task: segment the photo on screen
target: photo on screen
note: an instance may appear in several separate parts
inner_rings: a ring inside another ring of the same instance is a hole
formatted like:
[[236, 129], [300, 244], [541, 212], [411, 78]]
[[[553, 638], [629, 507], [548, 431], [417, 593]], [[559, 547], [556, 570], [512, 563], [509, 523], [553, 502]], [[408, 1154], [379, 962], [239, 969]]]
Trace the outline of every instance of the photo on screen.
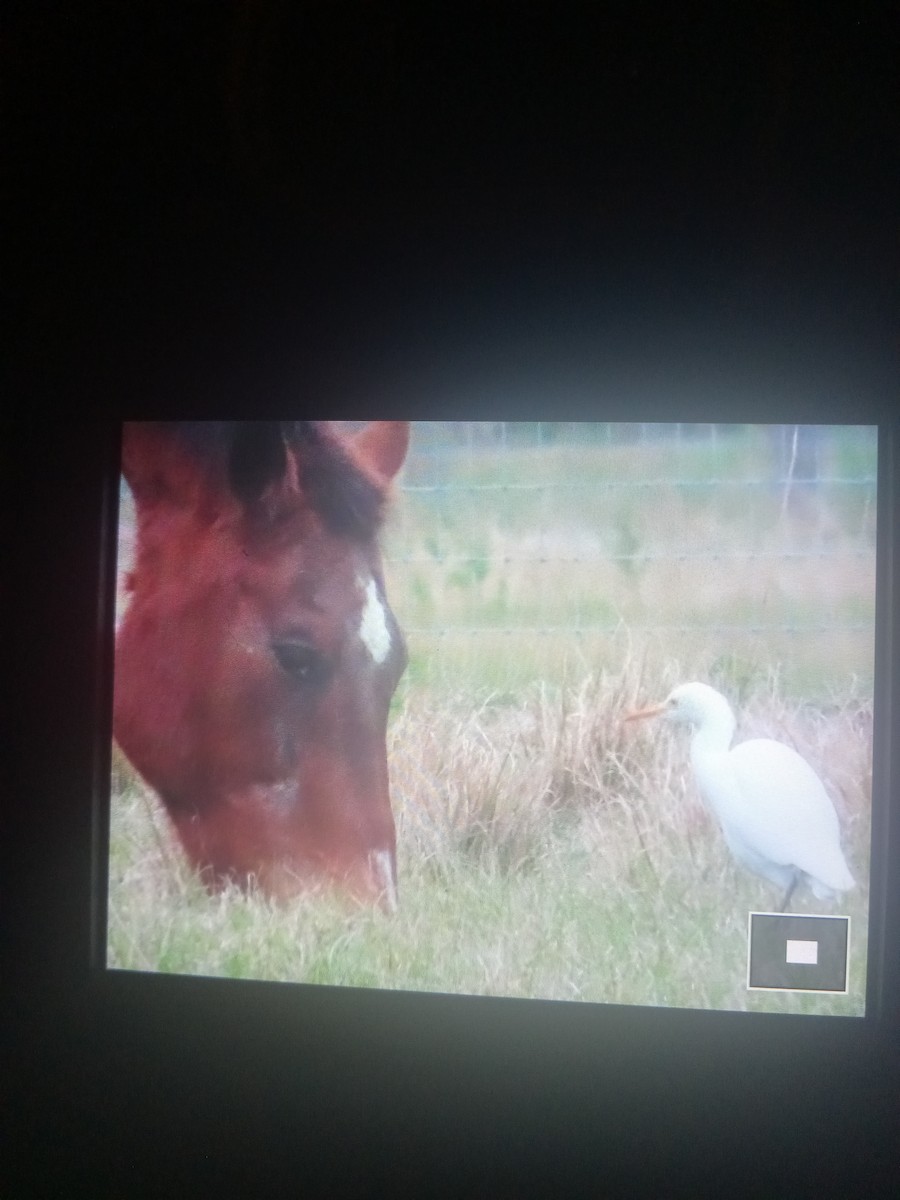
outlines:
[[[122, 443], [106, 956], [109, 969], [409, 991], [699, 1009], [860, 1016], [866, 1012], [875, 633], [877, 428], [868, 426], [432, 421], [125, 423]], [[751, 930], [766, 956], [751, 963]]]

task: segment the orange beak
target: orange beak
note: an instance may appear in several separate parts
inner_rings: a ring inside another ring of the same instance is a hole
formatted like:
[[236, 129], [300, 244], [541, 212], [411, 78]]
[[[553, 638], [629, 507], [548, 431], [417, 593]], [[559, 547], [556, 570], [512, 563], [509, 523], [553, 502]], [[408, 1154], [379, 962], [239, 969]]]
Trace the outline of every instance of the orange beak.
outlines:
[[627, 713], [622, 719], [622, 723], [658, 716], [666, 711], [666, 704], [660, 703]]

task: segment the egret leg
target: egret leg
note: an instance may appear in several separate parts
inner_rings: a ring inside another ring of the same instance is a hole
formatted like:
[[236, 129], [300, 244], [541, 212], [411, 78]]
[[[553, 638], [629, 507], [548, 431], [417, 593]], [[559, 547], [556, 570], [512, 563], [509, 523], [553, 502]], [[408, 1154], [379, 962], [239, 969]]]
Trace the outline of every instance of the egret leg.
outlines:
[[794, 871], [791, 881], [786, 891], [779, 910], [780, 912], [785, 913], [788, 911], [788, 907], [794, 891], [799, 881], [799, 873]]

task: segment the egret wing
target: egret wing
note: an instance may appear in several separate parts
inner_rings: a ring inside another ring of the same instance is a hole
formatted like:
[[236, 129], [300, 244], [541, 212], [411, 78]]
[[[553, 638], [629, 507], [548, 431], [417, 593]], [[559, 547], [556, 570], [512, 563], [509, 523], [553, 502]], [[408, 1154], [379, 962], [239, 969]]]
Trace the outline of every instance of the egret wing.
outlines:
[[839, 892], [853, 885], [840, 846], [840, 833], [837, 815], [821, 781], [806, 761], [789, 747], [769, 739], [757, 739], [740, 744], [729, 755], [735, 792], [735, 820], [740, 822], [740, 836], [758, 853], [776, 863], [793, 865]]

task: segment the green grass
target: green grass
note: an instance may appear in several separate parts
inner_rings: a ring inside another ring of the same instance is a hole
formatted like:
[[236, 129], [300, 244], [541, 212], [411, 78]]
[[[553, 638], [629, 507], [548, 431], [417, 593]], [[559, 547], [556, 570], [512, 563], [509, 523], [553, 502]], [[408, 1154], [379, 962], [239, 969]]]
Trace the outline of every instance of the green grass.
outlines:
[[[542, 678], [564, 683], [570, 659], [589, 641], [593, 665], [613, 670], [624, 660], [620, 626], [664, 658], [696, 657], [702, 647], [713, 661], [737, 654], [763, 675], [777, 664], [784, 689], [799, 698], [826, 699], [854, 676], [872, 688], [874, 607], [874, 486], [830, 483], [786, 506], [766, 433], [750, 426], [717, 437], [647, 445], [588, 440], [553, 445], [537, 452], [509, 436], [510, 448], [501, 453], [485, 448], [434, 462], [414, 456], [407, 469], [408, 491], [399, 497], [384, 537], [389, 593], [410, 640], [415, 680], [435, 686], [477, 689], [519, 686]], [[833, 431], [822, 452], [820, 473], [850, 479], [874, 475], [874, 440], [851, 427]], [[557, 652], [544, 649], [551, 630]], [[438, 490], [416, 489], [440, 479]], [[752, 483], [773, 476], [771, 487]]]

